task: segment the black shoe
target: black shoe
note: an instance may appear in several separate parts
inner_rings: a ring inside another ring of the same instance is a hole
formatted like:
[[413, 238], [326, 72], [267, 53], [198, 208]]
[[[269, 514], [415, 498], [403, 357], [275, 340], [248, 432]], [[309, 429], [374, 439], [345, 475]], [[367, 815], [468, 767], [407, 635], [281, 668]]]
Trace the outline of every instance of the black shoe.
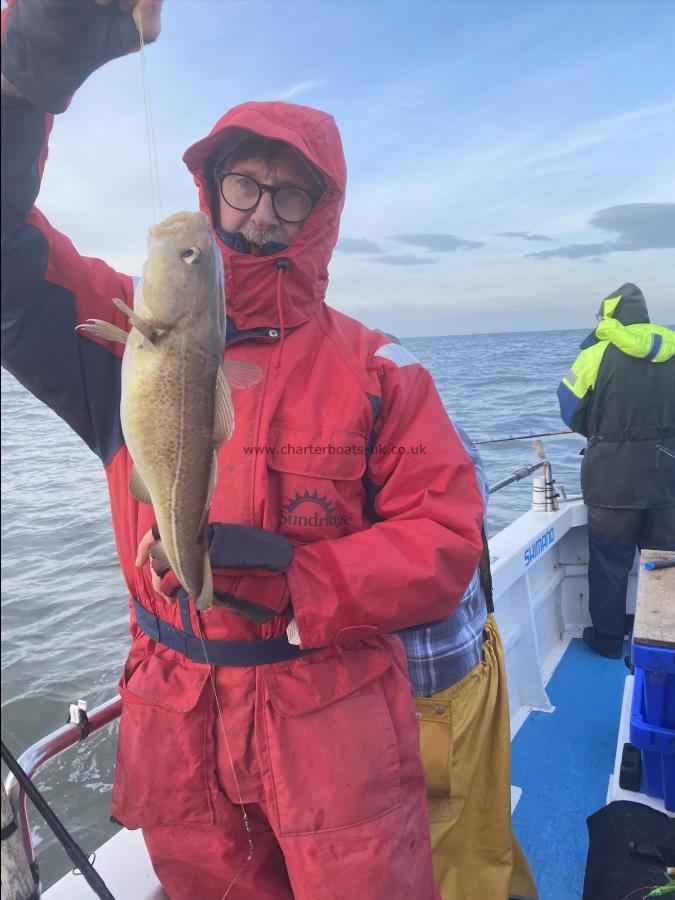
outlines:
[[598, 654], [611, 659], [620, 659], [623, 655], [623, 642], [617, 645], [616, 639], [604, 637], [596, 634], [593, 626], [584, 628], [583, 633], [583, 641], [588, 647]]

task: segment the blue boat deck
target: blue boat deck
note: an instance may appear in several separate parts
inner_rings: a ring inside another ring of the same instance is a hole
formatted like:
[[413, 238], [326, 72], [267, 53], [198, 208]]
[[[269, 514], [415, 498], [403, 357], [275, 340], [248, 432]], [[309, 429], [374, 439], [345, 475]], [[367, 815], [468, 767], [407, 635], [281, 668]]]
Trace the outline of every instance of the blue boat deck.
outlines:
[[524, 790], [513, 816], [514, 827], [532, 868], [542, 900], [574, 900], [582, 897], [588, 840], [586, 818], [605, 805], [610, 774], [613, 770], [625, 677], [628, 671], [623, 660], [611, 660], [594, 654], [578, 638], [569, 645], [547, 687], [549, 697], [555, 708], [554, 713], [532, 712], [512, 742], [512, 784]]

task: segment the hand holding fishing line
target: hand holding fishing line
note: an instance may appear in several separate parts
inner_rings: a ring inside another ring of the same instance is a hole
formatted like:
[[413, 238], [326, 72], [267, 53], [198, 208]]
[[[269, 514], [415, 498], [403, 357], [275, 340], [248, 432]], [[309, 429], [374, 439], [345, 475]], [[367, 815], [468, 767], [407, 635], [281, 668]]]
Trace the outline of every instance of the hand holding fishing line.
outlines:
[[141, 31], [144, 42], [148, 43], [154, 41], [159, 35], [161, 28], [161, 8], [164, 0], [93, 0], [97, 6], [109, 6], [117, 2], [120, 9], [125, 12], [133, 11], [132, 16], [139, 31]]
[[7, 29], [2, 41], [3, 73], [2, 86], [3, 94], [26, 99], [37, 109], [44, 112], [61, 113], [66, 109], [73, 95], [91, 73], [109, 61], [140, 49], [139, 29], [142, 22], [142, 42], [153, 42], [159, 34], [162, 0], [91, 0], [85, 4], [77, 0], [33, 0], [29, 3], [14, 4], [11, 0], [7, 14]]

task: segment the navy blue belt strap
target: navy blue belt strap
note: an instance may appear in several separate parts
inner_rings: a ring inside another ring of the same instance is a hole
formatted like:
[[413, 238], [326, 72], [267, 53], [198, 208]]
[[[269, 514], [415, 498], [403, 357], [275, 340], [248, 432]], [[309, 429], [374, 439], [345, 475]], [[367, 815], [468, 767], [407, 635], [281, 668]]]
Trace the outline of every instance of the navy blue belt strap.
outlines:
[[[196, 662], [219, 666], [253, 666], [290, 660], [312, 653], [313, 649], [303, 650], [289, 643], [286, 636], [261, 640], [237, 641], [204, 640], [192, 633], [180, 630], [156, 616], [134, 599], [134, 607], [137, 624], [144, 633], [153, 640], [178, 652]], [[206, 659], [204, 653], [206, 647]]]

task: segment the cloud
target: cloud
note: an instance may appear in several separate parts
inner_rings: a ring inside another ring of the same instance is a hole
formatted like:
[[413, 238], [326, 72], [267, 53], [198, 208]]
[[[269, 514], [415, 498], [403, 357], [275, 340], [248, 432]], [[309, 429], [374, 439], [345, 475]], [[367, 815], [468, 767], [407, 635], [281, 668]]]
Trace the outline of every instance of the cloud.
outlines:
[[434, 233], [427, 234], [405, 234], [392, 236], [392, 239], [402, 243], [417, 247], [421, 247], [432, 252], [454, 252], [458, 250], [467, 250], [476, 249], [484, 246], [484, 242], [465, 240], [450, 234]]
[[379, 254], [384, 252], [378, 245], [371, 241], [363, 239], [359, 239], [344, 237], [339, 240], [336, 246], [338, 251], [348, 254]]
[[[408, 254], [397, 254], [387, 253], [375, 242], [363, 239], [344, 237], [339, 240], [336, 246], [337, 251], [347, 254], [366, 254], [371, 256], [371, 260], [393, 266], [413, 266], [430, 264], [439, 261], [435, 259]], [[392, 236], [393, 240], [416, 247], [421, 247], [432, 252], [453, 252], [459, 249], [467, 250], [483, 246], [482, 242], [466, 241], [447, 234], [407, 234]]]
[[388, 265], [395, 266], [423, 265], [435, 263], [439, 260], [406, 254], [397, 255], [393, 254], [375, 257], [373, 261], [384, 263]]
[[322, 80], [311, 79], [299, 83], [278, 94], [279, 99], [284, 100], [288, 100], [297, 95], [324, 86], [325, 82]]
[[605, 255], [611, 252], [615, 247], [613, 242], [604, 242], [606, 243], [582, 244], [573, 244], [554, 249], [526, 254], [526, 256], [541, 259], [556, 257], [562, 257], [571, 259], [575, 259]]
[[596, 228], [617, 233], [618, 237], [612, 241], [584, 244], [580, 243], [567, 245], [558, 248], [526, 254], [526, 256], [541, 259], [560, 257], [574, 259], [604, 256], [613, 252], [671, 248], [675, 248], [675, 203], [634, 203], [610, 207], [597, 212], [590, 218], [590, 225]]
[[508, 231], [506, 232], [498, 233], [497, 236], [511, 238], [522, 238], [523, 240], [540, 242], [543, 241], [550, 242], [554, 240], [554, 239], [546, 235], [524, 231], [517, 232], [513, 231]]
[[596, 213], [591, 219], [590, 224], [594, 227], [619, 233], [619, 242], [628, 245], [623, 248], [635, 250], [642, 249], [669, 248], [675, 247], [675, 203], [636, 203], [606, 208]]

